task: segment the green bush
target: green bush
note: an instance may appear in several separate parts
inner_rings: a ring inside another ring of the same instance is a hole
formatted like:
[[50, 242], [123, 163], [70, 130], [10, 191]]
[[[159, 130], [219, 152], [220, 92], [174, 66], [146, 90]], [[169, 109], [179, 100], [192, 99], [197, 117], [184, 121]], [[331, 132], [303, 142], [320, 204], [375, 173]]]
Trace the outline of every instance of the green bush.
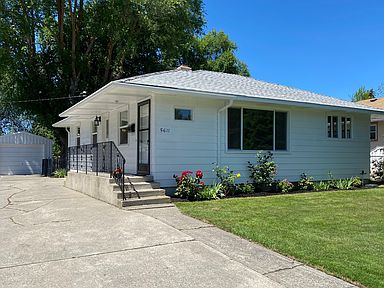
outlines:
[[277, 189], [278, 191], [283, 193], [287, 193], [293, 190], [294, 186], [293, 184], [286, 179], [283, 180], [277, 183]]
[[248, 167], [250, 174], [250, 178], [255, 186], [257, 188], [263, 190], [270, 190], [277, 172], [277, 167], [273, 159], [273, 155], [270, 151], [266, 153], [258, 153], [256, 157], [257, 157], [257, 162], [258, 163], [254, 164], [248, 161]]
[[314, 186], [313, 177], [308, 176], [304, 173], [302, 173], [298, 182], [298, 189], [306, 191], [313, 190]]
[[236, 179], [241, 177], [241, 176], [238, 172], [236, 175], [233, 171], [229, 170], [229, 166], [225, 166], [221, 167], [217, 166], [213, 168], [213, 171], [216, 175], [220, 182], [221, 186], [221, 192], [226, 196], [232, 195], [233, 196], [236, 192], [236, 188], [235, 181]]
[[220, 198], [220, 196], [222, 196], [221, 192], [222, 188], [222, 186], [219, 182], [219, 184], [215, 184], [211, 186], [205, 186], [204, 189], [203, 189], [198, 192], [197, 200], [212, 200]]
[[315, 182], [314, 184], [314, 188], [312, 188], [316, 191], [323, 191], [330, 190], [331, 188], [331, 183], [328, 181], [321, 181], [319, 182]]
[[352, 183], [353, 187], [362, 187], [363, 183], [361, 178], [357, 176], [355, 176], [354, 178], [353, 176]]
[[250, 183], [241, 183], [236, 185], [236, 194], [250, 194], [254, 193], [254, 186]]
[[53, 177], [58, 178], [65, 178], [67, 174], [67, 173], [66, 169], [62, 168], [58, 169], [53, 172]]

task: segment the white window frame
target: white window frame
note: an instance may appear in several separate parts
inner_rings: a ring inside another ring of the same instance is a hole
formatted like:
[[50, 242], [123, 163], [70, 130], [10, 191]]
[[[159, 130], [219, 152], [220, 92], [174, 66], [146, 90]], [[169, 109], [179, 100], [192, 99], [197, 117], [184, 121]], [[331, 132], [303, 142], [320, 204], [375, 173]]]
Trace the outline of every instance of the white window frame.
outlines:
[[375, 138], [373, 139], [369, 138], [371, 139], [369, 140], [373, 142], [378, 141], [378, 122], [372, 122], [370, 125], [370, 137], [371, 135], [371, 128], [372, 126], [375, 127], [375, 132], [374, 130], [375, 136]]
[[82, 127], [78, 126], [75, 131], [76, 131], [76, 136], [75, 134], [76, 138], [76, 146], [80, 146], [81, 144], [81, 128]]
[[[173, 120], [176, 121], [184, 121], [189, 122], [194, 121], [194, 109], [191, 107], [183, 107], [175, 106], [173, 110]], [[190, 110], [191, 112], [191, 119], [188, 120], [184, 119], [176, 119], [176, 109], [185, 110]]]
[[[118, 121], [119, 127], [118, 132], [119, 146], [124, 145], [128, 145], [129, 143], [129, 133], [127, 133], [127, 143], [121, 143], [121, 131], [119, 131], [123, 128], [128, 128], [129, 124], [130, 115], [128, 106], [123, 110], [119, 110], [118, 113]], [[121, 113], [123, 112], [127, 112], [127, 124], [122, 126], [121, 125]]]
[[[245, 107], [239, 107], [233, 106], [235, 107], [230, 107], [226, 109], [225, 134], [226, 135], [225, 140], [226, 140], [225, 145], [227, 153], [239, 152], [244, 153], [254, 153], [258, 151], [263, 151], [261, 150], [244, 150], [243, 147], [243, 110], [246, 109], [256, 110], [271, 111], [273, 112], [273, 150], [265, 150], [267, 151], [271, 151], [274, 153], [280, 153], [289, 152], [289, 142], [290, 144], [289, 137], [290, 115], [289, 111], [282, 110], [276, 109], [257, 108], [249, 107], [251, 108]], [[240, 149], [229, 149], [228, 146], [228, 110], [232, 108], [233, 109], [241, 109], [240, 130]], [[287, 117], [286, 122], [286, 150], [275, 150], [275, 143], [276, 139], [275, 134], [275, 116], [276, 112], [286, 113]]]
[[[91, 121], [91, 140], [92, 144], [97, 144], [98, 138], [98, 126], [95, 125], [94, 121]], [[93, 138], [96, 134], [96, 143], [94, 143]]]
[[[326, 137], [329, 140], [338, 140], [349, 141], [353, 139], [353, 133], [354, 121], [352, 116], [348, 114], [335, 113], [331, 113], [326, 115], [326, 125], [325, 129]], [[337, 137], [333, 137], [333, 126], [332, 124], [331, 127], [331, 137], [328, 136], [328, 117], [331, 117], [332, 121], [331, 120], [331, 125], [333, 122], [333, 117], [338, 117], [337, 124], [338, 133]], [[345, 118], [345, 126], [347, 126], [347, 119], [350, 119], [350, 137], [347, 137], [348, 133], [346, 128], [345, 133], [345, 137], [343, 137], [342, 132], [342, 118]]]

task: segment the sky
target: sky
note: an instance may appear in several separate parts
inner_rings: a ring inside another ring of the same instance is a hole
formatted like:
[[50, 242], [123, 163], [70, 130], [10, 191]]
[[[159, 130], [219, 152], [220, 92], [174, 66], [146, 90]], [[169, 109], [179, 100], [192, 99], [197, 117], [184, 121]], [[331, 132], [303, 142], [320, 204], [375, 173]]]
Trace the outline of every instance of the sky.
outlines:
[[351, 100], [353, 94], [361, 86], [371, 89], [377, 89], [380, 84], [384, 83], [384, 0], [236, 0], [204, 0], [207, 24], [206, 31], [214, 30], [223, 31], [238, 45], [237, 57], [247, 64], [252, 77], [257, 79], [302, 89], [347, 100]]

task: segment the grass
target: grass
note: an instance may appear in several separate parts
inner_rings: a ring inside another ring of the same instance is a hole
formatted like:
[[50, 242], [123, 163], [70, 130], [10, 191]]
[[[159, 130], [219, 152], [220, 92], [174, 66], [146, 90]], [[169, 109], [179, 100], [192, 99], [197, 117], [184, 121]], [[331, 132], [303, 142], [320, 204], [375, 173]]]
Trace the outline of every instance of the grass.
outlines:
[[181, 202], [175, 204], [183, 213], [213, 224], [223, 229], [260, 244], [286, 255], [290, 256], [310, 265], [321, 269], [336, 276], [356, 282], [368, 287], [384, 287], [384, 189], [369, 189], [363, 190], [281, 195], [268, 197], [236, 198], [213, 201], [199, 202]]

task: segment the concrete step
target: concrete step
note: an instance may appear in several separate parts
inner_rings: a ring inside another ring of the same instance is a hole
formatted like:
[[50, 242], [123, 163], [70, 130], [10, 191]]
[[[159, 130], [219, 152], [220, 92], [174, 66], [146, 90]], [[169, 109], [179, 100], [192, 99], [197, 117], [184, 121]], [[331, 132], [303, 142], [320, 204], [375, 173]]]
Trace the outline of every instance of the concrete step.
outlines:
[[[160, 184], [157, 182], [134, 182], [136, 183], [132, 183], [136, 190], [145, 190], [154, 189], [158, 189], [160, 188]], [[132, 186], [128, 183], [125, 182], [125, 190], [130, 191], [128, 190], [133, 190]], [[113, 184], [113, 191], [120, 191], [120, 189], [119, 185], [115, 184]]]
[[[127, 175], [129, 176], [125, 176], [125, 182], [129, 182], [128, 179], [128, 178], [130, 179], [132, 183], [141, 182], [153, 182], [153, 176], [148, 175], [146, 176], [141, 176], [131, 175]], [[109, 181], [111, 184], [116, 182], [115, 181], [113, 178], [112, 178], [110, 178]]]
[[[165, 196], [165, 190], [163, 189], [150, 189], [146, 190], [137, 190], [137, 191], [139, 194], [140, 198], [144, 198], [156, 196]], [[129, 194], [131, 191], [131, 198], [137, 198], [137, 194], [132, 190], [127, 190], [129, 191], [125, 191], [125, 195], [128, 200]], [[122, 193], [121, 191], [115, 191], [115, 192], [117, 199], [121, 199], [123, 198]]]
[[164, 208], [175, 207], [175, 206], [171, 201], [170, 203], [166, 203], [152, 204], [143, 205], [131, 206], [122, 207], [122, 209], [126, 210], [130, 210], [130, 211], [134, 210], [138, 210], [155, 209]]
[[120, 207], [138, 206], [141, 205], [150, 205], [157, 204], [170, 203], [170, 197], [166, 196], [150, 196], [152, 197], [147, 197], [139, 199], [137, 198], [132, 198], [125, 200], [121, 200], [120, 204], [121, 206]]

